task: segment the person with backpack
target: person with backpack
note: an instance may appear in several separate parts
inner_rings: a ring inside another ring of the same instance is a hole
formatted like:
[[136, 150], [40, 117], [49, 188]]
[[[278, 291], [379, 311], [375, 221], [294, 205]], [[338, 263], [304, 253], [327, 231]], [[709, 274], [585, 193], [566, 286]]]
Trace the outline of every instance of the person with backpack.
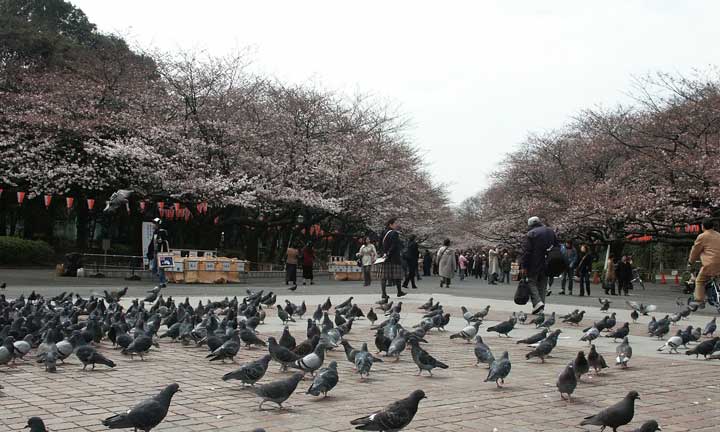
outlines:
[[[560, 252], [558, 240], [554, 231], [542, 223], [539, 217], [534, 216], [528, 219], [528, 231], [525, 237], [521, 262], [520, 277], [526, 279], [530, 293], [533, 309], [532, 313], [536, 314], [543, 311], [545, 307], [545, 301], [546, 289], [549, 275], [555, 276], [558, 274], [549, 274], [549, 269], [556, 271], [558, 267], [557, 253]], [[564, 258], [560, 254], [560, 262], [564, 264]], [[551, 259], [547, 256], [553, 251]]]

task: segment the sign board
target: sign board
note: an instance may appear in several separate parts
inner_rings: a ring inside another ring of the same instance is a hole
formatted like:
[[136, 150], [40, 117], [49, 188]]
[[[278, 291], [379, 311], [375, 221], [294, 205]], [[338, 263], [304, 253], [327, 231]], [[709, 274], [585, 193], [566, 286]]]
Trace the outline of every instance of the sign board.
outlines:
[[187, 261], [187, 267], [189, 271], [197, 271], [198, 269], [198, 261]]
[[231, 269], [231, 262], [229, 261], [226, 261], [222, 262], [222, 271], [227, 272], [229, 272]]
[[148, 265], [148, 261], [146, 257], [147, 251], [152, 240], [154, 229], [153, 222], [143, 222], [141, 230], [142, 240], [142, 249], [141, 254], [143, 257], [143, 261], [144, 265]]
[[215, 262], [209, 261], [205, 261], [205, 270], [208, 271], [215, 271]]

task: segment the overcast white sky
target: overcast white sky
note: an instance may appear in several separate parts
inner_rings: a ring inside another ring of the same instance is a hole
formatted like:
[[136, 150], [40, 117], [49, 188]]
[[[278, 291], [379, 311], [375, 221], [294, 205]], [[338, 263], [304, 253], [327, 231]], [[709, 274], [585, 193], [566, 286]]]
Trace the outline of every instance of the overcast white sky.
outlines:
[[452, 200], [458, 202], [487, 186], [487, 177], [529, 132], [559, 128], [581, 108], [627, 102], [632, 77], [655, 71], [684, 73], [718, 63], [720, 1], [641, 1], [621, 0], [597, 2], [570, 1], [353, 1], [277, 0], [247, 1], [127, 0], [119, 1], [73, 0], [102, 31], [120, 32], [142, 47], [174, 50], [182, 48], [205, 49], [218, 55], [250, 46], [255, 69], [290, 82], [311, 82], [349, 94], [364, 92], [395, 104], [413, 122], [409, 134], [426, 155], [428, 167], [437, 181], [449, 184]]

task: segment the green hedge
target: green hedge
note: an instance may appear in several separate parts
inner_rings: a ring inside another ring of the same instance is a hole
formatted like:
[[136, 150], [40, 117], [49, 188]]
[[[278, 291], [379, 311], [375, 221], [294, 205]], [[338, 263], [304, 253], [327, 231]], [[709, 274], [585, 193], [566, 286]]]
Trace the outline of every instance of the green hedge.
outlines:
[[16, 237], [0, 236], [0, 265], [15, 264], [20, 265], [43, 264], [49, 264], [53, 262], [55, 254], [51, 246], [42, 241], [37, 241], [27, 240]]

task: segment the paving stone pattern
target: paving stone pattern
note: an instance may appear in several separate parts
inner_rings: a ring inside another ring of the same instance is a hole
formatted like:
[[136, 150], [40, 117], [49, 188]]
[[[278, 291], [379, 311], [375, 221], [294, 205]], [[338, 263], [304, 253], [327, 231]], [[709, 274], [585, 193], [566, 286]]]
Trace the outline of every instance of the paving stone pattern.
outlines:
[[[47, 373], [35, 361], [22, 362], [15, 368], [1, 367], [0, 422], [3, 430], [21, 430], [29, 416], [42, 416], [51, 431], [94, 431], [107, 430], [101, 424], [102, 419], [128, 408], [172, 382], [178, 382], [182, 391], [175, 395], [167, 418], [156, 431], [248, 431], [262, 426], [269, 432], [298, 431], [352, 431], [350, 420], [368, 414], [418, 388], [428, 394], [407, 431], [570, 431], [600, 429], [577, 426], [582, 419], [618, 401], [631, 389], [640, 392], [634, 423], [620, 430], [630, 430], [648, 419], [658, 419], [664, 431], [717, 431], [720, 412], [719, 361], [690, 360], [684, 356], [645, 356], [637, 352], [626, 371], [613, 367], [599, 375], [586, 376], [575, 392], [572, 402], [562, 401], [555, 386], [557, 375], [577, 352], [577, 347], [560, 341], [551, 358], [541, 365], [537, 359], [526, 361], [524, 356], [530, 349], [514, 342], [519, 338], [534, 333], [534, 328], [522, 327], [507, 339], [485, 331], [490, 324], [482, 324], [481, 334], [497, 356], [508, 349], [513, 366], [504, 388], [498, 389], [494, 383], [484, 383], [487, 372], [486, 366], [474, 367], [473, 344], [449, 339], [450, 332], [464, 327], [463, 319], [454, 318], [445, 333], [433, 329], [424, 348], [451, 367], [447, 370], [436, 370], [433, 377], [415, 375], [417, 370], [407, 350], [398, 362], [375, 363], [369, 380], [360, 381], [340, 348], [329, 353], [327, 361], [338, 360], [340, 383], [325, 400], [305, 394], [311, 380], [303, 381], [287, 403], [288, 409], [257, 410], [259, 400], [236, 381], [223, 382], [220, 377], [239, 365], [207, 362], [205, 348], [187, 347], [164, 340], [143, 361], [130, 359], [111, 349], [105, 340], [99, 349], [118, 364], [114, 370], [98, 365], [95, 371], [84, 372], [74, 356], [54, 374]], [[358, 349], [363, 341], [374, 347], [372, 332], [367, 321], [359, 321], [346, 339]], [[270, 308], [266, 325], [258, 327], [262, 338], [280, 335], [279, 322]], [[238, 359], [240, 363], [258, 358], [266, 352], [260, 349], [242, 349]], [[614, 359], [614, 345], [610, 339], [597, 342], [609, 363]], [[290, 328], [298, 343], [305, 338], [305, 322], [298, 322]], [[285, 376], [274, 362], [262, 382]], [[407, 325], [418, 321], [420, 314], [403, 312], [403, 322]], [[489, 317], [494, 320], [505, 319], [507, 312], [493, 310]], [[645, 324], [633, 325], [633, 334], [641, 334]], [[459, 309], [450, 309], [454, 316], [459, 317]], [[562, 324], [569, 333], [578, 331]], [[593, 319], [586, 319], [582, 324], [590, 325]], [[315, 304], [307, 304], [311, 314]]]

